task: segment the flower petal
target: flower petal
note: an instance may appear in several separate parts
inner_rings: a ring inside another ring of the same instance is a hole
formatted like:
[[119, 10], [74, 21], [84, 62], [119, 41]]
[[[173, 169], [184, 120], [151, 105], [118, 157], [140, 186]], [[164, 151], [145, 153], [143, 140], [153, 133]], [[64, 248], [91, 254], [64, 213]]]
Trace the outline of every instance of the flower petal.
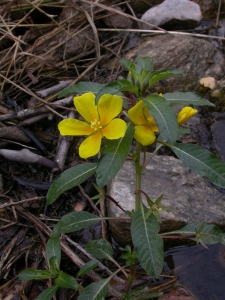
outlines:
[[126, 131], [126, 122], [118, 118], [114, 119], [102, 130], [104, 136], [108, 139], [116, 139], [120, 138], [124, 136]]
[[64, 136], [69, 135], [75, 136], [88, 135], [92, 134], [94, 131], [87, 123], [79, 120], [69, 118], [59, 122], [58, 127], [60, 134]]
[[97, 105], [101, 123], [102, 126], [106, 125], [121, 112], [122, 108], [122, 105], [123, 101], [121, 97], [114, 95], [104, 94], [100, 99]]
[[188, 121], [190, 118], [198, 112], [197, 110], [192, 108], [193, 107], [186, 106], [188, 107], [184, 107], [178, 114], [177, 117], [177, 121], [179, 125], [181, 125]]
[[81, 144], [79, 148], [79, 156], [82, 158], [86, 158], [91, 157], [95, 155], [99, 152], [100, 148], [101, 142], [102, 137], [100, 133], [98, 133], [93, 135], [92, 135], [86, 138]]
[[140, 100], [135, 106], [128, 110], [128, 115], [130, 119], [134, 124], [138, 125], [142, 125], [147, 123], [147, 122], [144, 117], [143, 112], [144, 104], [143, 100]]
[[144, 146], [150, 145], [151, 144], [155, 142], [156, 137], [153, 131], [147, 126], [135, 126], [135, 130], [134, 137], [138, 142]]
[[150, 126], [151, 130], [155, 132], [158, 132], [159, 131], [156, 123], [154, 117], [149, 114], [148, 107], [145, 106], [143, 109], [143, 114], [146, 121], [145, 122], [146, 125]]
[[83, 118], [89, 122], [94, 121], [99, 119], [98, 114], [97, 107], [95, 104], [95, 96], [94, 94], [89, 92], [77, 97], [74, 97], [74, 104], [76, 108], [76, 110], [80, 113]]

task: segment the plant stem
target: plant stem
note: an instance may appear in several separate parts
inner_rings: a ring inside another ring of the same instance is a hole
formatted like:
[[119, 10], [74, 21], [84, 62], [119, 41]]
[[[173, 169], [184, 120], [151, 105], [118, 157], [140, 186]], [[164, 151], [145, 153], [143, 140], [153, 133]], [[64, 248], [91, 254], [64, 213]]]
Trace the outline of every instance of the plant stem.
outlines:
[[136, 152], [134, 158], [135, 170], [136, 174], [135, 191], [135, 212], [139, 208], [141, 204], [141, 200], [140, 193], [138, 192], [141, 188], [141, 183], [142, 167], [140, 163], [140, 159], [141, 145], [140, 143], [136, 142]]
[[[133, 157], [133, 159], [135, 166], [136, 179], [135, 186], [135, 211], [137, 211], [141, 205], [141, 195], [139, 192], [140, 189], [141, 191], [141, 181], [142, 171], [142, 167], [140, 163], [141, 144], [137, 142], [136, 143], [136, 151]], [[125, 291], [128, 292], [130, 291], [135, 277], [136, 269], [136, 262], [137, 260], [134, 261], [134, 262], [130, 264], [130, 271], [127, 282], [127, 287], [126, 285]], [[133, 249], [133, 254], [135, 251], [135, 249]]]

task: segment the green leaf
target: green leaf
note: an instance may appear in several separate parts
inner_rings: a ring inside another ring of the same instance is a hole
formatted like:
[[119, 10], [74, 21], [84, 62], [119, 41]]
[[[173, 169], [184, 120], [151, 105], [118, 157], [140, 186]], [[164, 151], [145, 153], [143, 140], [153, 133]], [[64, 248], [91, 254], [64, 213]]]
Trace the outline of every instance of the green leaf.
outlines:
[[177, 140], [179, 131], [179, 127], [177, 121], [175, 112], [172, 106], [162, 97], [154, 95], [152, 95], [144, 99], [144, 103], [149, 109], [150, 114], [153, 116], [156, 122], [160, 132], [160, 135], [162, 139], [171, 143], [175, 142]]
[[47, 201], [48, 204], [52, 204], [62, 193], [76, 186], [77, 185], [82, 183], [91, 176], [95, 172], [97, 165], [96, 163], [87, 163], [85, 164], [81, 164], [71, 168], [65, 171], [58, 176], [53, 182], [48, 192], [46, 197]]
[[183, 75], [183, 72], [179, 70], [167, 69], [169, 70], [163, 70], [157, 71], [151, 74], [149, 81], [149, 85], [151, 86], [152, 85], [158, 81], [162, 79], [176, 75]]
[[41, 270], [31, 269], [28, 269], [21, 271], [18, 276], [20, 280], [26, 281], [31, 280], [36, 280], [52, 278], [52, 273], [48, 270]]
[[215, 105], [204, 98], [200, 95], [196, 93], [192, 92], [175, 92], [173, 93], [169, 93], [163, 94], [163, 96], [168, 102], [172, 104], [174, 103], [186, 105], [208, 106], [215, 106]]
[[97, 282], [92, 283], [86, 287], [78, 298], [78, 300], [101, 300], [105, 297], [108, 290], [108, 282], [111, 278], [110, 276], [109, 278], [101, 280]]
[[96, 178], [97, 184], [100, 188], [104, 186], [118, 173], [127, 157], [128, 152], [133, 139], [134, 129], [133, 124], [129, 123], [124, 137], [116, 140], [107, 140], [104, 145], [102, 149], [102, 153], [100, 158], [98, 162], [96, 173]]
[[68, 233], [80, 230], [95, 223], [104, 219], [104, 218], [99, 217], [87, 212], [83, 211], [79, 212], [72, 212], [62, 217], [59, 221], [54, 227], [52, 233], [52, 237], [57, 237], [61, 234], [64, 233]]
[[111, 260], [113, 259], [112, 255], [113, 255], [112, 247], [110, 243], [104, 239], [101, 239], [97, 240], [93, 240], [88, 243], [86, 247], [86, 251], [90, 253], [93, 257], [101, 259], [106, 259]]
[[75, 278], [66, 273], [65, 274], [62, 270], [61, 272], [60, 270], [59, 275], [55, 280], [55, 282], [59, 287], [64, 288], [74, 289], [77, 290], [78, 288], [78, 284]]
[[125, 59], [121, 59], [120, 62], [123, 66], [125, 66], [128, 70], [129, 71], [132, 73], [132, 72], [135, 68], [134, 64], [130, 61]]
[[59, 272], [59, 269], [57, 259], [54, 255], [54, 257], [51, 257], [49, 260], [49, 265], [51, 273], [55, 275], [56, 278]]
[[59, 287], [56, 285], [55, 285], [51, 287], [46, 289], [47, 290], [45, 290], [40, 294], [39, 295], [35, 300], [51, 300], [53, 296], [54, 296], [56, 292]]
[[98, 93], [96, 96], [96, 103], [97, 105], [98, 101], [102, 95], [107, 94], [115, 94], [122, 97], [124, 95], [120, 92], [123, 91], [128, 91], [133, 92], [137, 94], [138, 92], [138, 87], [134, 86], [127, 80], [120, 80], [116, 81], [104, 86]]
[[72, 86], [68, 87], [64, 89], [59, 93], [58, 98], [59, 98], [71, 95], [78, 94], [76, 93], [81, 94], [89, 92], [96, 94], [100, 91], [99, 90], [103, 88], [104, 84], [101, 84], [93, 82], [80, 82]]
[[132, 218], [131, 229], [132, 240], [137, 254], [138, 259], [141, 265], [151, 276], [158, 277], [162, 271], [164, 259], [163, 242], [161, 238], [158, 234], [160, 228], [156, 218], [152, 213], [146, 220], [147, 209], [142, 204], [141, 207], [137, 210]]
[[203, 234], [207, 234], [208, 236], [209, 237], [204, 237], [200, 239], [205, 243], [203, 244], [211, 244], [220, 243], [224, 245], [225, 245], [225, 235], [218, 226], [212, 224], [208, 224], [200, 222], [194, 222], [196, 223], [191, 223], [182, 228], [182, 229], [170, 232], [166, 232], [168, 233], [162, 235], [166, 235], [176, 234], [183, 235], [192, 235], [196, 234], [196, 231], [198, 231], [202, 225], [203, 223], [204, 225], [204, 226], [201, 232]]
[[217, 157], [207, 150], [197, 145], [189, 144], [182, 144], [176, 143], [173, 145], [168, 145], [185, 165], [200, 175], [205, 176], [213, 183], [218, 186], [225, 188], [225, 164]]
[[146, 74], [151, 72], [153, 68], [153, 62], [152, 58], [148, 57], [137, 57], [135, 61], [135, 64], [134, 64], [136, 72], [138, 73], [136, 74], [142, 75], [143, 71], [147, 72]]
[[46, 255], [49, 262], [50, 260], [50, 259], [54, 257], [55, 259], [56, 260], [52, 261], [53, 265], [50, 264], [51, 270], [52, 271], [55, 269], [54, 266], [56, 263], [56, 270], [58, 271], [60, 270], [61, 254], [60, 238], [58, 237], [54, 238], [50, 238], [47, 243], [46, 248]]
[[98, 264], [96, 261], [89, 261], [83, 265], [80, 269], [77, 275], [77, 277], [80, 276], [82, 276], [86, 274], [95, 268]]

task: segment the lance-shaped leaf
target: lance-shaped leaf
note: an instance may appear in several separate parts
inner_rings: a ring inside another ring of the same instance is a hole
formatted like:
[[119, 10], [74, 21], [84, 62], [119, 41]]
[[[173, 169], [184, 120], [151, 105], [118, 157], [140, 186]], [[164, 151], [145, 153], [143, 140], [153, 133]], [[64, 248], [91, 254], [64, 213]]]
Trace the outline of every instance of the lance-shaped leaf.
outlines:
[[160, 135], [162, 139], [169, 142], [169, 143], [173, 142], [172, 143], [176, 141], [178, 137], [179, 129], [177, 121], [175, 112], [172, 106], [162, 97], [154, 95], [152, 95], [144, 99], [144, 103], [149, 109], [150, 114], [153, 116], [156, 122], [159, 129]]
[[104, 239], [99, 239], [101, 240], [93, 240], [88, 243], [86, 247], [86, 251], [90, 253], [93, 257], [101, 259], [105, 259], [112, 260], [114, 261], [113, 256], [113, 252], [112, 247], [110, 243]]
[[96, 172], [96, 178], [97, 184], [100, 188], [104, 186], [115, 176], [122, 166], [127, 157], [128, 151], [129, 153], [129, 148], [132, 142], [134, 132], [134, 128], [132, 124], [130, 123], [129, 123], [125, 134], [122, 138], [115, 140], [107, 140], [104, 145], [102, 149], [102, 153], [99, 161], [98, 164]]
[[65, 97], [70, 95], [81, 94], [89, 92], [96, 94], [104, 87], [104, 84], [101, 84], [93, 82], [80, 82], [76, 84], [71, 86], [64, 89], [59, 93], [58, 98]]
[[53, 278], [55, 277], [51, 275], [53, 274], [48, 270], [43, 270], [31, 269], [27, 269], [22, 271], [21, 271], [18, 276], [20, 280], [26, 281], [31, 280], [38, 280], [44, 279]]
[[200, 175], [205, 176], [213, 183], [225, 189], [225, 164], [217, 157], [207, 150], [197, 145], [187, 144], [182, 144], [176, 143], [173, 145], [168, 145], [185, 165]]
[[78, 284], [75, 278], [66, 273], [62, 271], [60, 271], [58, 276], [55, 280], [55, 282], [59, 287], [73, 289], [77, 290], [78, 288]]
[[159, 229], [159, 225], [155, 216], [152, 214], [146, 219], [147, 210], [142, 204], [141, 207], [137, 210], [132, 218], [131, 229], [132, 240], [137, 253], [137, 257], [141, 265], [151, 276], [158, 277], [162, 271], [164, 258], [163, 243], [162, 239], [158, 234]]
[[97, 165], [96, 163], [88, 163], [84, 164], [81, 164], [71, 168], [65, 171], [58, 176], [53, 182], [48, 192], [46, 197], [47, 201], [48, 204], [52, 204], [62, 193], [76, 186], [77, 185], [82, 183], [92, 175], [93, 175], [96, 169]]
[[153, 68], [153, 62], [152, 58], [148, 57], [137, 57], [135, 61], [135, 65], [134, 63], [135, 69], [137, 73], [138, 74], [142, 76], [143, 70], [145, 74], [146, 71], [147, 73], [151, 73], [151, 72]]
[[[58, 237], [56, 238], [50, 238], [47, 243], [46, 248], [46, 255], [49, 262], [50, 260], [50, 259], [54, 257], [55, 259], [56, 260], [52, 261], [53, 264], [51, 270], [53, 269], [54, 270], [55, 268], [55, 271], [60, 270], [61, 255], [60, 238]], [[54, 269], [54, 265], [56, 265], [55, 267]], [[51, 268], [51, 265], [50, 266]]]
[[200, 95], [196, 93], [192, 92], [176, 92], [172, 93], [169, 93], [163, 94], [163, 96], [169, 103], [174, 104], [192, 105], [201, 106], [215, 106], [215, 105], [204, 98]]
[[121, 92], [122, 91], [127, 91], [134, 92], [136, 95], [138, 92], [138, 87], [134, 86], [127, 80], [120, 80], [116, 81], [104, 86], [98, 93], [96, 96], [96, 103], [98, 103], [98, 101], [102, 95], [107, 94], [115, 94], [121, 96], [123, 96]]
[[151, 86], [152, 85], [158, 81], [163, 79], [169, 77], [177, 75], [183, 75], [183, 72], [179, 70], [171, 69], [167, 69], [169, 70], [163, 70], [157, 71], [151, 74], [149, 81], [149, 85]]
[[51, 287], [46, 289], [47, 290], [45, 290], [40, 294], [39, 295], [35, 300], [51, 300], [53, 296], [54, 296], [56, 292], [59, 287], [56, 285], [55, 285]]
[[170, 232], [168, 232], [164, 234], [161, 234], [164, 236], [173, 234], [186, 235], [195, 235], [199, 230], [202, 227], [200, 234], [202, 233], [203, 235], [207, 234], [209, 236], [205, 237], [202, 237], [201, 240], [202, 240], [204, 244], [211, 244], [220, 243], [224, 245], [225, 245], [225, 235], [219, 227], [213, 224], [208, 224], [200, 222], [194, 222], [196, 223], [191, 223], [182, 228], [182, 229]]
[[97, 262], [92, 260], [93, 261], [89, 261], [82, 266], [79, 271], [77, 275], [77, 277], [82, 276], [86, 274], [95, 268], [98, 264]]
[[111, 278], [110, 276], [109, 278], [101, 280], [97, 282], [92, 283], [86, 287], [78, 298], [78, 300], [100, 300], [104, 299], [105, 296], [108, 290], [108, 283]]
[[99, 217], [87, 212], [83, 211], [81, 212], [72, 212], [62, 217], [59, 221], [54, 227], [51, 235], [53, 238], [57, 237], [61, 234], [64, 233], [68, 233], [80, 230], [97, 222], [108, 218], [103, 218]]

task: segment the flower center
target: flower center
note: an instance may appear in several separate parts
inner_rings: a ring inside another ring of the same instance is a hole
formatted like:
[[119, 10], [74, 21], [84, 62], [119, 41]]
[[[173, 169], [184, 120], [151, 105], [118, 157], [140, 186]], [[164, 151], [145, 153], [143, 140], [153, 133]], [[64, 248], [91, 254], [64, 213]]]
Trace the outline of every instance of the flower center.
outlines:
[[95, 132], [101, 132], [102, 130], [101, 122], [99, 120], [95, 119], [93, 122], [92, 120], [90, 125], [92, 129], [94, 129]]
[[147, 117], [148, 122], [152, 125], [155, 124], [155, 120], [154, 119], [151, 115]]

